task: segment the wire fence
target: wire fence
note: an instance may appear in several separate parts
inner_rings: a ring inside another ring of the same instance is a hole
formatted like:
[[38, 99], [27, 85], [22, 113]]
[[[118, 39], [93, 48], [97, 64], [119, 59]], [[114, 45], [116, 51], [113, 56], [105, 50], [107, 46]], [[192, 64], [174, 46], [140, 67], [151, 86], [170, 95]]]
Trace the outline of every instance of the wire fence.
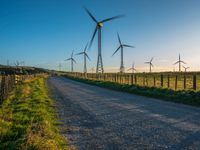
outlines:
[[161, 73], [134, 73], [136, 74], [130, 73], [122, 73], [124, 74], [116, 73], [106, 73], [102, 74], [90, 73], [85, 74], [83, 73], [74, 72], [74, 73], [69, 72], [65, 75], [72, 77], [86, 79], [98, 81], [105, 81], [117, 83], [121, 84], [136, 85], [148, 87], [167, 88], [167, 89], [180, 90], [189, 90], [200, 91], [200, 73], [198, 72], [185, 72], [177, 73], [179, 72]]
[[4, 100], [8, 98], [9, 94], [15, 87], [15, 86], [23, 81], [30, 79], [38, 75], [0, 75], [0, 104], [2, 104]]

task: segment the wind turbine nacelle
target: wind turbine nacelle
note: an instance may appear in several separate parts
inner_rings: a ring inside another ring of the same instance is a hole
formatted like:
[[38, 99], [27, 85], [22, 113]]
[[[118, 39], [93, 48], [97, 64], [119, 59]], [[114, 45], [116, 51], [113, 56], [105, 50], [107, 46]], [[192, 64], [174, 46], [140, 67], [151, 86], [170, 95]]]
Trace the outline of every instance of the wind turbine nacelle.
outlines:
[[99, 22], [101, 23], [98, 23], [99, 28], [100, 27], [103, 27], [103, 23]]

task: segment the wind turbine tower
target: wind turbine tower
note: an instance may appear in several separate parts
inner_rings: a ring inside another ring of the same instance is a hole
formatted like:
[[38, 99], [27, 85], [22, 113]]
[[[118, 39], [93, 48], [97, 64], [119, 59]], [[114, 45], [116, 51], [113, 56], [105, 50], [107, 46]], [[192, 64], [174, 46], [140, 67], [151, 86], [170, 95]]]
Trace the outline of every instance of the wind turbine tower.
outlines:
[[91, 40], [89, 46], [89, 50], [93, 42], [95, 36], [98, 31], [98, 51], [97, 62], [96, 73], [104, 73], [103, 63], [102, 58], [102, 44], [101, 46], [102, 42], [101, 40], [102, 38], [102, 33], [101, 35], [102, 31], [103, 23], [116, 19], [122, 17], [122, 15], [116, 16], [109, 18], [99, 21], [97, 21], [97, 20], [87, 8], [85, 8], [86, 11], [91, 18], [96, 24], [96, 26]]
[[117, 33], [119, 43], [119, 47], [117, 49], [113, 54], [112, 56], [116, 54], [114, 53], [117, 53], [120, 49], [121, 51], [121, 60], [120, 69], [120, 73], [124, 73], [124, 69], [125, 71], [124, 67], [123, 54], [124, 47], [128, 47], [135, 48], [135, 47], [130, 45], [124, 44], [122, 44], [119, 34]]
[[73, 51], [70, 58], [69, 58], [64, 61], [67, 61], [71, 60], [71, 72], [73, 72], [73, 63], [75, 62], [76, 64], [75, 58], [74, 60], [73, 55], [74, 51]]
[[150, 69], [149, 72], [151, 73], [152, 72], [152, 68], [153, 66], [152, 62], [154, 58], [152, 57], [150, 61], [148, 62], [144, 62], [148, 64], [149, 64]]
[[59, 67], [59, 71], [61, 71], [61, 68], [62, 66], [60, 62], [58, 66]]
[[185, 62], [181, 60], [180, 53], [179, 56], [179, 60], [178, 61], [174, 63], [174, 65], [179, 64], [179, 72], [181, 72], [181, 63], [186, 64]]
[[132, 70], [132, 74], [133, 73], [136, 71], [135, 66], [135, 64], [133, 63], [131, 68], [127, 69], [129, 70], [127, 71]]
[[86, 73], [87, 73], [87, 59], [89, 59], [90, 61], [90, 59], [87, 53], [86, 52], [88, 44], [85, 46], [85, 47], [84, 51], [76, 54], [77, 55], [83, 55], [84, 57], [84, 67], [83, 72]]
[[186, 73], [188, 68], [189, 69], [191, 67], [187, 67], [183, 66], [183, 67], [185, 71]]

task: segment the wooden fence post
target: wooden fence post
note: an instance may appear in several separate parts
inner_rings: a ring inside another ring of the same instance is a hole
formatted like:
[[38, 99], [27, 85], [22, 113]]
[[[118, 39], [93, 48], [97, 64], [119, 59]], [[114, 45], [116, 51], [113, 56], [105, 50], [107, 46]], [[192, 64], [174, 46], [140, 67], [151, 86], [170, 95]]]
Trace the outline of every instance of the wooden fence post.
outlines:
[[154, 87], [156, 87], [156, 80], [155, 76], [153, 77]]
[[196, 75], [193, 75], [193, 90], [196, 90]]
[[145, 86], [145, 75], [143, 75], [143, 86]]
[[161, 83], [161, 87], [163, 87], [163, 74], [161, 74], [161, 79], [160, 77]]
[[186, 88], [186, 75], [184, 75], [184, 91]]
[[146, 76], [146, 86], [148, 86], [148, 76]]
[[136, 74], [134, 75], [135, 81], [135, 86], [137, 83], [137, 78]]
[[4, 75], [2, 75], [1, 79], [1, 83], [0, 87], [1, 85], [0, 90], [0, 104], [2, 104], [4, 99], [4, 81], [5, 83], [4, 79], [5, 81]]
[[167, 78], [167, 87], [170, 88], [170, 75], [168, 73]]
[[178, 78], [177, 74], [175, 77], [175, 90], [177, 90]]
[[133, 80], [134, 76], [135, 75], [131, 74], [131, 84], [132, 86], [134, 81]]

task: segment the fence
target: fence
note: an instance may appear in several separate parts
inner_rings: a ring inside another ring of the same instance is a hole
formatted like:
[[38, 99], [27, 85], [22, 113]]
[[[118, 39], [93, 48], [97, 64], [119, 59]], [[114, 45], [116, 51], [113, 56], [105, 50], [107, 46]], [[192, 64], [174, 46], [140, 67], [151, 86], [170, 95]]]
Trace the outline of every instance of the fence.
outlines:
[[34, 77], [36, 75], [1, 75], [0, 78], [0, 104], [2, 104], [3, 100], [4, 100], [8, 97], [9, 93], [13, 90], [16, 84], [20, 83], [20, 82]]
[[154, 87], [171, 89], [176, 90], [190, 90], [199, 91], [200, 89], [200, 73], [198, 72], [178, 73], [174, 72], [168, 73], [134, 73], [136, 74], [126, 73], [122, 74], [118, 73], [106, 73], [102, 74], [88, 73], [87, 74], [74, 72], [74, 73], [69, 72], [71, 73], [67, 73], [67, 76], [92, 80], [101, 81], [115, 82], [116, 83], [123, 84], [136, 85], [148, 87]]

